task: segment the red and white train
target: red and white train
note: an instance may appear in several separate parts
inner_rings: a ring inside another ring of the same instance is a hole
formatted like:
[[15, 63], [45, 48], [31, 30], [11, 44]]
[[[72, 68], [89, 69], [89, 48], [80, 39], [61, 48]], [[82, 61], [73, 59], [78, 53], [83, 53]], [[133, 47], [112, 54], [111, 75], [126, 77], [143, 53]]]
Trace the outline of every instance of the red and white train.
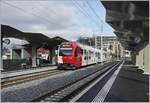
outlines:
[[83, 45], [79, 43], [75, 42], [65, 42], [61, 44], [58, 49], [57, 60], [58, 65], [58, 69], [65, 68], [77, 68], [88, 65], [94, 64], [100, 62], [101, 62], [101, 55], [100, 57], [101, 50], [97, 49], [94, 48], [89, 46]]

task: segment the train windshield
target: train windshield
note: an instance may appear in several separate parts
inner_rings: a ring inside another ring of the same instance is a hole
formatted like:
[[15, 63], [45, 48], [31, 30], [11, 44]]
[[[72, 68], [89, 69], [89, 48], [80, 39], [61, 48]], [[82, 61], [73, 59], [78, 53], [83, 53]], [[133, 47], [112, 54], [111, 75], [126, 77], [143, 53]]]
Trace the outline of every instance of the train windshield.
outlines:
[[72, 54], [72, 48], [63, 48], [65, 49], [61, 48], [59, 51], [59, 56], [71, 56]]

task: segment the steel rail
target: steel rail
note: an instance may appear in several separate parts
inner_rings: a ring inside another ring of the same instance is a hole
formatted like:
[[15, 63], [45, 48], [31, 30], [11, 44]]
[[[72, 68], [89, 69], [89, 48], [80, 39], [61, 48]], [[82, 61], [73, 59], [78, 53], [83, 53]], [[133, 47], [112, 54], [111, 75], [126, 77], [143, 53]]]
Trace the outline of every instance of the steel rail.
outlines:
[[116, 62], [118, 63], [114, 63], [104, 66], [103, 69], [95, 71], [94, 72], [87, 75], [86, 76], [79, 79], [78, 80], [64, 86], [57, 89], [46, 94], [39, 97], [34, 98], [32, 101], [33, 102], [40, 102], [38, 101], [46, 102], [44, 101], [48, 102], [46, 101], [51, 102], [58, 102], [60, 101], [67, 96], [77, 89], [81, 87], [85, 84], [89, 82], [93, 81], [93, 78], [94, 80], [97, 76], [101, 75], [111, 68], [115, 66], [117, 66], [121, 63], [119, 62], [120, 63]]
[[61, 73], [62, 73], [66, 72], [64, 71], [60, 70], [62, 71], [58, 70], [54, 69], [56, 70], [48, 70], [40, 72], [30, 73], [32, 74], [26, 74], [25, 76], [25, 74], [18, 76], [17, 76], [10, 80], [6, 80], [1, 82], [1, 89], [15, 85], [24, 83], [39, 79], [54, 75]]

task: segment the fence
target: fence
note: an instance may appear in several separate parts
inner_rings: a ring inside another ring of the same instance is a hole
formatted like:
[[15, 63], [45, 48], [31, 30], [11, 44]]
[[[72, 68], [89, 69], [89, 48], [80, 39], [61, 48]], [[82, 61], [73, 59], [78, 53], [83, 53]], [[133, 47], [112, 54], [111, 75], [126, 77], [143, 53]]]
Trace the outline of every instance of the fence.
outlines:
[[8, 60], [3, 60], [3, 67], [4, 71], [8, 71], [19, 70], [23, 69], [30, 68], [32, 63], [30, 60], [24, 59], [14, 59], [10, 60], [12, 59], [6, 59]]

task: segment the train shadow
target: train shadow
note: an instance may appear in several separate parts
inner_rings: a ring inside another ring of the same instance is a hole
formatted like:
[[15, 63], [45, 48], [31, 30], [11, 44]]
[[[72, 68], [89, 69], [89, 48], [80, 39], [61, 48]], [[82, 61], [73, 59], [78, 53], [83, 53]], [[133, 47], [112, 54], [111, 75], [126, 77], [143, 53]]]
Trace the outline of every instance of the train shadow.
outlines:
[[60, 67], [62, 68], [58, 67], [57, 69], [59, 70], [70, 71], [74, 71], [83, 69], [87, 67], [91, 67], [90, 66], [101, 64], [99, 63], [93, 63], [95, 64], [91, 64], [79, 67], [80, 68], [72, 67], [62, 67], [64, 68]]

